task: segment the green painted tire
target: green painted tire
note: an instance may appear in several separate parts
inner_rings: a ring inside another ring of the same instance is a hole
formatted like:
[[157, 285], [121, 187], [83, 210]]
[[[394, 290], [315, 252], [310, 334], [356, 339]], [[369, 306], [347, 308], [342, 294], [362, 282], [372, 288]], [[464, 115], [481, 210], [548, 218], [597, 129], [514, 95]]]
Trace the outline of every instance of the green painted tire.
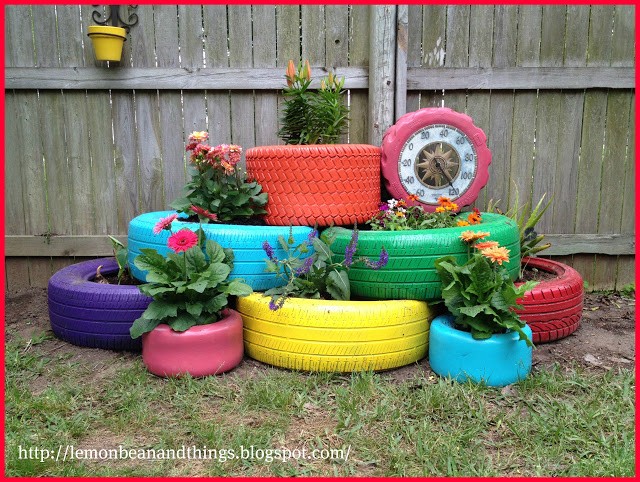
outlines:
[[[468, 230], [489, 232], [488, 240], [496, 241], [510, 250], [510, 260], [505, 265], [512, 279], [518, 279], [520, 267], [520, 242], [518, 225], [511, 219], [502, 215], [490, 213], [482, 213], [483, 222], [479, 225], [414, 231], [360, 231], [356, 256], [365, 256], [376, 259], [382, 247], [389, 253], [389, 261], [385, 267], [377, 271], [366, 267], [359, 263], [351, 267], [349, 274], [352, 295], [368, 299], [396, 299], [435, 300], [441, 297], [441, 284], [434, 265], [436, 260], [442, 256], [451, 255], [455, 256], [459, 263], [464, 263], [467, 258], [467, 245], [459, 239], [461, 233]], [[352, 230], [333, 226], [322, 233], [322, 238], [326, 241], [335, 236], [331, 249], [337, 261], [344, 259], [344, 251], [351, 238]]]

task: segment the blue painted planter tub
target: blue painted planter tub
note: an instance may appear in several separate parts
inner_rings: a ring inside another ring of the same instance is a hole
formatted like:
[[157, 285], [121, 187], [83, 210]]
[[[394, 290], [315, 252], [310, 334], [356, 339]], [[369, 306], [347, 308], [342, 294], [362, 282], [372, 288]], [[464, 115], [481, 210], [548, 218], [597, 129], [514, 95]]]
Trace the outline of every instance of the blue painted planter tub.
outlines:
[[[459, 382], [473, 381], [478, 383], [482, 381], [488, 386], [501, 387], [525, 379], [531, 370], [532, 358], [532, 348], [527, 346], [525, 342], [520, 340], [517, 332], [510, 332], [503, 334], [496, 334], [485, 340], [474, 340], [470, 333], [455, 329], [452, 315], [446, 314], [437, 317], [432, 321], [429, 338], [429, 362], [432, 370], [440, 376], [452, 378]], [[531, 338], [533, 333], [527, 324], [523, 330]]]
[[[275, 257], [286, 258], [286, 252], [279, 246], [278, 237], [282, 236], [287, 240], [290, 233], [290, 226], [264, 226], [217, 224], [202, 224], [202, 226], [208, 239], [216, 241], [224, 248], [231, 248], [234, 252], [234, 266], [229, 279], [241, 278], [256, 291], [263, 291], [282, 284], [275, 274], [265, 271], [266, 266], [265, 261], [267, 257], [262, 247], [264, 241], [268, 241], [274, 249]], [[166, 243], [171, 233], [165, 229], [155, 236], [152, 229], [160, 219], [175, 213], [175, 211], [160, 211], [142, 214], [132, 219], [129, 225], [128, 240], [128, 260], [132, 276], [145, 282], [147, 272], [137, 268], [134, 263], [135, 257], [141, 254], [142, 248], [152, 248], [165, 257], [170, 251]], [[295, 241], [293, 246], [297, 245], [308, 238], [313, 228], [302, 226], [293, 226], [292, 233]], [[172, 233], [184, 228], [196, 231], [200, 227], [198, 222], [179, 222], [172, 223]], [[311, 246], [309, 252], [313, 252]]]

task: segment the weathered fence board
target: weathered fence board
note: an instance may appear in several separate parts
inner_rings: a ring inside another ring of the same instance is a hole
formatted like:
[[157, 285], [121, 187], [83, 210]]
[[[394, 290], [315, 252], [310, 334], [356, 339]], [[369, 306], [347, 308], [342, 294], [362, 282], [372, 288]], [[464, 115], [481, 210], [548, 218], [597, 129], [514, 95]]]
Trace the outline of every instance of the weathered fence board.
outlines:
[[[349, 45], [349, 63], [351, 69], [361, 67], [369, 66], [370, 24], [370, 8], [362, 6], [353, 6], [351, 10]], [[349, 143], [368, 143], [368, 137], [369, 121], [367, 116], [369, 100], [369, 95], [367, 91], [362, 89], [354, 90], [345, 82], [345, 86], [350, 89]], [[343, 69], [336, 69], [339, 73]], [[339, 75], [344, 76], [341, 72]]]
[[[404, 6], [290, 5], [141, 5], [136, 10], [141, 22], [130, 30], [120, 65], [95, 60], [92, 45], [86, 34], [93, 8], [87, 5], [6, 6], [5, 51], [5, 112], [8, 138], [16, 140], [5, 150], [6, 174], [17, 181], [6, 185], [6, 278], [6, 287], [44, 286], [51, 273], [75, 255], [106, 255], [111, 250], [106, 233], [125, 238], [129, 220], [140, 212], [163, 209], [181, 194], [187, 171], [184, 148], [187, 135], [194, 130], [209, 130], [211, 144], [235, 142], [245, 148], [279, 142], [277, 137], [280, 95], [287, 60], [310, 59], [315, 87], [328, 69], [344, 77], [351, 109], [347, 141], [378, 143], [386, 126], [406, 111], [443, 105], [471, 115], [488, 136], [493, 155], [489, 182], [476, 203], [482, 209], [492, 197], [504, 210], [514, 201], [516, 188], [522, 201], [537, 201], [544, 192], [554, 195], [553, 205], [537, 227], [554, 243], [549, 253], [572, 262], [594, 288], [620, 287], [634, 280], [635, 189], [634, 95], [635, 79], [635, 7], [572, 5], [410, 5]], [[382, 25], [374, 20], [381, 11], [390, 23]]]
[[[253, 38], [254, 42], [253, 53], [253, 68], [275, 68], [277, 64], [276, 49], [272, 47], [276, 44], [276, 17], [274, 8], [265, 6], [253, 6]], [[254, 121], [255, 131], [255, 145], [267, 145], [273, 143], [277, 138], [278, 124], [277, 120], [278, 110], [278, 99], [275, 93], [256, 90], [254, 94], [255, 98], [255, 117]]]
[[[202, 98], [198, 99], [197, 94], [183, 91], [185, 102], [185, 136], [194, 131], [201, 131], [207, 127], [210, 135], [210, 143], [214, 145], [231, 142], [230, 103], [228, 91], [216, 92], [209, 90], [206, 94], [206, 104]], [[204, 28], [203, 37], [206, 41], [204, 47], [206, 56], [207, 68], [228, 68], [227, 45], [226, 6], [212, 6], [204, 9], [202, 14], [204, 18]], [[188, 66], [196, 67], [197, 44], [188, 44], [188, 51], [193, 60]], [[202, 15], [192, 7], [184, 7], [193, 17], [192, 23]], [[181, 32], [181, 38], [191, 38], [186, 29]], [[186, 110], [188, 99], [190, 108]], [[205, 119], [208, 113], [208, 125]], [[183, 66], [185, 66], [185, 61], [183, 57]], [[237, 78], [242, 78], [239, 74]], [[207, 110], [205, 114], [205, 105]]]

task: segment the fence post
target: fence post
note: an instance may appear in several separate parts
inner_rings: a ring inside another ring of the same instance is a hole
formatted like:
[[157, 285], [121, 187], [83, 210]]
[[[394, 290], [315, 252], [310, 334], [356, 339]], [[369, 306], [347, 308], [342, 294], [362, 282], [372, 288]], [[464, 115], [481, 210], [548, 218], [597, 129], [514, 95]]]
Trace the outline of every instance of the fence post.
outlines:
[[407, 93], [407, 75], [408, 27], [408, 5], [398, 5], [397, 10], [396, 68], [395, 105], [395, 122], [400, 117], [406, 113]]
[[384, 6], [371, 6], [370, 33], [369, 88], [369, 119], [368, 142], [373, 145], [380, 145], [384, 132], [394, 123], [394, 99], [395, 87], [396, 25], [397, 7], [392, 5]]

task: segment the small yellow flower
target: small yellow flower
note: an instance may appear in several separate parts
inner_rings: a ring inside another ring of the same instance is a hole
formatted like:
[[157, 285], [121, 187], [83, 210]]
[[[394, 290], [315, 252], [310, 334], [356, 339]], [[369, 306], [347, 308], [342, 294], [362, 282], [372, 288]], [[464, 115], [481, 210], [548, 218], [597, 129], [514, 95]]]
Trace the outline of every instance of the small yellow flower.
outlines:
[[488, 259], [493, 262], [502, 265], [503, 261], [509, 262], [509, 250], [504, 247], [493, 247], [481, 250], [481, 254]]
[[463, 220], [458, 220], [457, 222], [457, 226], [462, 226], [460, 227], [469, 226], [469, 223], [467, 221]]
[[446, 209], [444, 207], [440, 206], [435, 209], [436, 214], [437, 213], [441, 213], [446, 211]]
[[190, 141], [195, 142], [203, 142], [208, 139], [208, 135], [207, 131], [195, 131], [190, 134], [189, 139]]
[[405, 217], [405, 213], [401, 211], [396, 211], [395, 214], [397, 217], [403, 218]]
[[469, 243], [482, 239], [486, 237], [491, 233], [487, 232], [483, 232], [463, 231], [459, 237], [462, 241]]

